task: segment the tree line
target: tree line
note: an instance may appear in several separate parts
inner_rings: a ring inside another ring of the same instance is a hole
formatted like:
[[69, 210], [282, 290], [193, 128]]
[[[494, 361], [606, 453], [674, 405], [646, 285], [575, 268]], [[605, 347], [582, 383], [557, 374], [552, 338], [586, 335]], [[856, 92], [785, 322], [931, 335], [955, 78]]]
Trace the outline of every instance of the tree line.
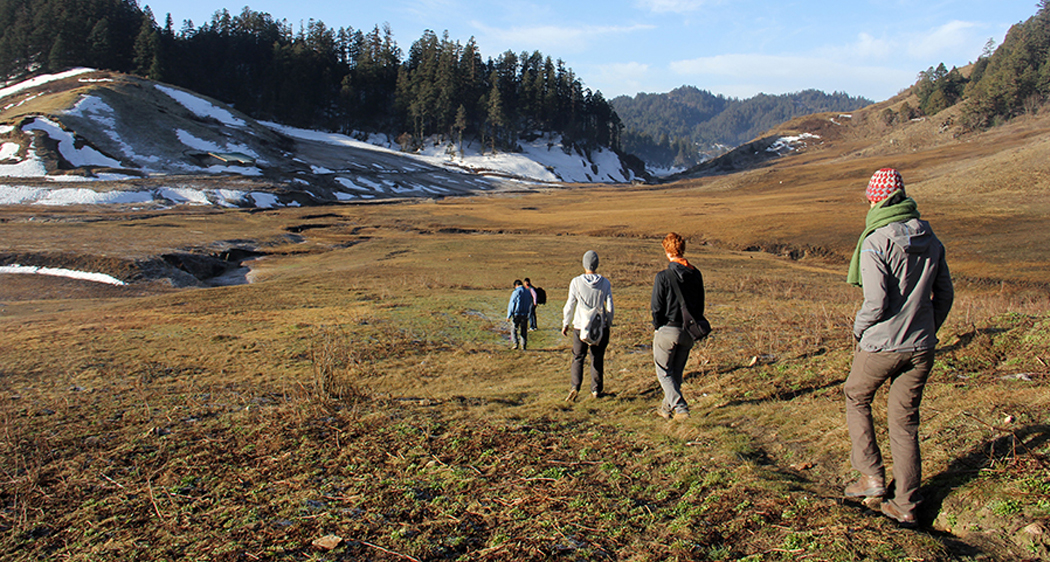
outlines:
[[149, 7], [141, 8], [135, 0], [0, 0], [0, 73], [9, 80], [81, 66], [118, 71], [178, 85], [227, 103], [254, 117], [296, 126], [343, 132], [380, 132], [399, 135], [405, 145], [418, 145], [426, 136], [438, 134], [451, 139], [476, 138], [491, 150], [512, 148], [520, 136], [548, 132], [561, 134], [569, 144], [588, 150], [600, 146], [619, 148], [623, 126], [611, 104], [599, 92], [588, 90], [564, 63], [538, 52], [506, 53], [484, 60], [473, 37], [465, 44], [428, 31], [403, 54], [388, 25], [371, 29], [333, 28], [313, 19], [296, 27], [246, 7], [239, 15], [217, 10], [210, 22], [197, 27], [187, 19], [177, 31], [170, 15], [159, 25]]
[[961, 104], [959, 114], [961, 125], [972, 130], [982, 129], [1002, 123], [1020, 115], [1037, 112], [1050, 99], [1050, 13], [1046, 0], [1042, 0], [1035, 15], [1011, 28], [1000, 46], [996, 47], [993, 40], [989, 40], [977, 61], [962, 70], [953, 67], [950, 71], [943, 63], [919, 73], [917, 82], [912, 88], [918, 99], [918, 107], [913, 108], [905, 102], [899, 111], [884, 110], [883, 118], [889, 124], [905, 119], [934, 115], [947, 108]]

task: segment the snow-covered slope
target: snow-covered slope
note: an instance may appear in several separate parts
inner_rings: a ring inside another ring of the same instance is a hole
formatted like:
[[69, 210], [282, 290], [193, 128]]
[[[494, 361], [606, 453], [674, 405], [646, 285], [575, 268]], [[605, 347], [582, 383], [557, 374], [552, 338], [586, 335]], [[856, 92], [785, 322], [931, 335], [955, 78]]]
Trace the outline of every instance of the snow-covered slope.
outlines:
[[50, 205], [95, 204], [171, 205], [184, 204], [268, 207], [346, 201], [363, 201], [396, 197], [439, 197], [490, 191], [527, 189], [561, 183], [627, 183], [637, 179], [614, 152], [605, 149], [587, 155], [565, 149], [559, 137], [543, 136], [521, 143], [519, 153], [483, 153], [475, 143], [461, 146], [431, 138], [418, 153], [406, 153], [385, 137], [348, 136], [258, 122], [227, 106], [185, 90], [129, 76], [78, 68], [64, 73], [43, 76], [0, 89], [0, 204], [31, 204]]

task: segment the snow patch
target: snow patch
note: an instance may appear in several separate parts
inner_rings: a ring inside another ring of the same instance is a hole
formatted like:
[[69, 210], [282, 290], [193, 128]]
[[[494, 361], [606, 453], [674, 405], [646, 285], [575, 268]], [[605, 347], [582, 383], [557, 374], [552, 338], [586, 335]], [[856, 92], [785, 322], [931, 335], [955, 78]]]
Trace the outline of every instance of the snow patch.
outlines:
[[95, 71], [94, 69], [86, 68], [77, 68], [61, 73], [43, 75], [0, 89], [0, 98], [4, 98], [24, 91], [39, 86], [52, 82]]
[[56, 123], [44, 117], [38, 117], [22, 127], [23, 131], [41, 131], [57, 142], [60, 154], [71, 164], [75, 167], [120, 167], [122, 163], [104, 155], [92, 147], [88, 146], [77, 147], [74, 134], [64, 130]]
[[[123, 156], [140, 165], [147, 164], [159, 165], [162, 163], [160, 157], [152, 155], [146, 156], [138, 154], [133, 146], [122, 139], [118, 132], [119, 127], [115, 110], [99, 97], [84, 94], [71, 109], [64, 114], [91, 120], [101, 124], [108, 137], [119, 146]], [[142, 171], [153, 172], [157, 170], [145, 167]]]
[[796, 136], [781, 137], [766, 149], [767, 152], [771, 152], [783, 155], [784, 154], [798, 150], [800, 145], [805, 146], [805, 141], [811, 139], [819, 139], [819, 136], [809, 133], [803, 133]]
[[202, 152], [214, 152], [219, 153], [228, 152], [241, 153], [254, 158], [258, 158], [258, 154], [246, 145], [235, 143], [229, 143], [222, 145], [198, 138], [184, 130], [176, 129], [176, 135], [181, 143], [189, 147]]
[[0, 145], [0, 160], [5, 160], [13, 158], [16, 156], [21, 147], [18, 143], [6, 142]]
[[226, 125], [237, 127], [246, 127], [247, 123], [233, 115], [230, 111], [219, 107], [210, 102], [196, 95], [156, 83], [156, 88], [170, 97], [194, 114], [202, 118], [213, 118]]
[[253, 205], [263, 208], [271, 208], [285, 206], [299, 206], [298, 202], [283, 204], [272, 194], [261, 192], [248, 192], [230, 189], [198, 189], [179, 187], [165, 187], [154, 190], [114, 191], [96, 191], [86, 188], [63, 188], [57, 189], [10, 185], [0, 185], [0, 205], [30, 204], [52, 206], [111, 204], [126, 204], [133, 205], [154, 204], [164, 206], [184, 204], [191, 205], [216, 205], [229, 208]]
[[42, 177], [46, 176], [47, 171], [44, 162], [36, 153], [34, 149], [36, 141], [35, 138], [25, 159], [11, 164], [0, 164], [0, 176], [22, 178]]
[[177, 204], [204, 205], [209, 205], [211, 202], [208, 197], [207, 192], [200, 190], [188, 188], [172, 188], [167, 187], [159, 189], [157, 192], [157, 196]]
[[262, 192], [252, 192], [248, 195], [251, 199], [257, 208], [274, 208], [280, 206], [277, 197], [273, 194]]
[[125, 282], [108, 275], [100, 273], [84, 272], [66, 269], [30, 266], [16, 265], [0, 266], [0, 274], [34, 274], [63, 277], [121, 286], [126, 285]]

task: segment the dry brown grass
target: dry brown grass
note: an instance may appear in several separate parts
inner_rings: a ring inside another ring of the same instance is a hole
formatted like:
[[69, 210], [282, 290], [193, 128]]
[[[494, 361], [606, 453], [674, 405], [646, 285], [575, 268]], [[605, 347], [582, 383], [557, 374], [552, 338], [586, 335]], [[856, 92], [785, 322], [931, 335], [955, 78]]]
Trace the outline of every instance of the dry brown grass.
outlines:
[[[1011, 546], [984, 526], [1021, 537], [1017, 522], [1046, 521], [1033, 498], [1039, 498], [1039, 464], [1046, 460], [1046, 379], [1047, 306], [1045, 290], [960, 284], [960, 301], [944, 333], [945, 350], [926, 402], [925, 451], [931, 505], [923, 520], [957, 536], [898, 531], [862, 506], [838, 499], [849, 470], [839, 390], [849, 366], [849, 328], [859, 294], [845, 285], [835, 256], [787, 258], [693, 243], [687, 255], [704, 271], [716, 335], [694, 351], [685, 389], [695, 411], [689, 423], [670, 426], [652, 414], [660, 396], [652, 375], [647, 307], [653, 274], [662, 267], [656, 223], [684, 195], [714, 206], [704, 189], [620, 191], [609, 189], [414, 204], [248, 213], [181, 212], [89, 222], [71, 209], [58, 222], [4, 222], [22, 228], [17, 250], [89, 239], [109, 252], [126, 237], [135, 248], [206, 246], [209, 233], [214, 239], [277, 240], [295, 226], [304, 242], [268, 246], [274, 253], [255, 264], [257, 283], [245, 286], [80, 300], [24, 300], [8, 303], [0, 324], [2, 376], [4, 548], [7, 558], [394, 559], [593, 559], [657, 560], [748, 559], [998, 559]], [[608, 399], [565, 403], [569, 344], [556, 332], [568, 280], [579, 272], [582, 252], [593, 247], [602, 257], [601, 271], [612, 279], [618, 311], [607, 366]], [[551, 297], [526, 354], [509, 351], [503, 318], [511, 280], [528, 275]], [[326, 555], [309, 543], [332, 532], [348, 542]], [[600, 232], [594, 217], [623, 226]], [[732, 209], [761, 209], [758, 196]], [[1031, 372], [1032, 383], [998, 378]], [[1001, 515], [978, 515], [994, 504]]]

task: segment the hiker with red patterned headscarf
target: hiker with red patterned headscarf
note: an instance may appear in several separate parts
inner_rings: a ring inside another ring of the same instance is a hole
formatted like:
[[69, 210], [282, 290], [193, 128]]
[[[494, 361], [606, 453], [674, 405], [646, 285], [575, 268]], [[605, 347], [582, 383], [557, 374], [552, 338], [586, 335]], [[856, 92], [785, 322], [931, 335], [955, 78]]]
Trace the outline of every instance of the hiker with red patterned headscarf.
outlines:
[[[905, 194], [903, 178], [896, 169], [886, 168], [876, 171], [867, 185], [866, 196], [870, 206], [865, 227], [852, 258], [847, 278], [849, 283], [863, 288], [864, 301], [856, 317], [853, 330], [857, 345], [850, 374], [844, 385], [847, 423], [852, 445], [851, 464], [862, 476], [846, 487], [844, 495], [854, 497], [885, 497], [881, 504], [882, 513], [906, 527], [917, 526], [917, 508], [920, 502], [921, 464], [918, 435], [919, 409], [926, 380], [933, 365], [937, 331], [945, 320], [952, 306], [954, 294], [944, 248], [926, 221], [920, 220], [916, 202]], [[888, 495], [882, 455], [876, 441], [870, 405], [878, 388], [889, 380], [887, 421], [894, 480], [892, 494]]]

